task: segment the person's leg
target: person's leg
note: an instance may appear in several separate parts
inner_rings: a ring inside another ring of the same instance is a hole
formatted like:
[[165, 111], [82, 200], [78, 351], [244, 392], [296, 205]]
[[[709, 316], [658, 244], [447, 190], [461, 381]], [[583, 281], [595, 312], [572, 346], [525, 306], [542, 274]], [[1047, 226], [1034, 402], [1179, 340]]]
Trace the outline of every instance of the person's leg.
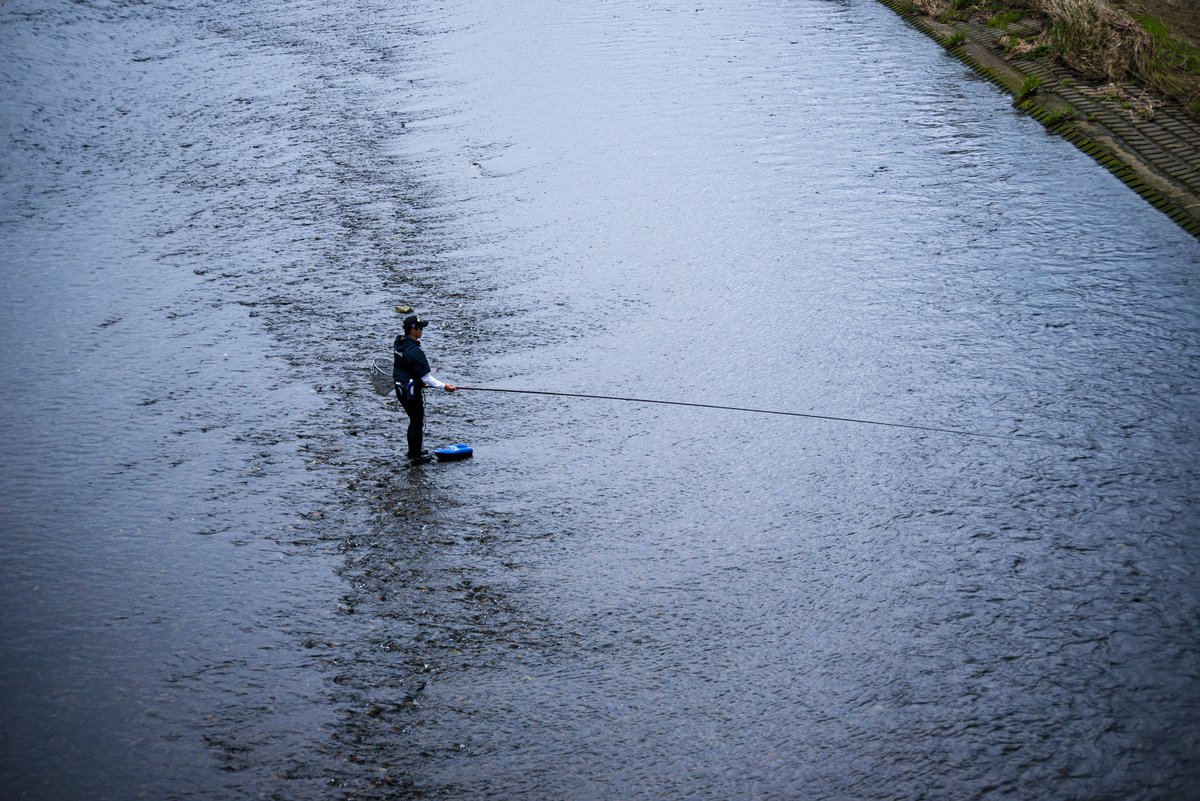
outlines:
[[402, 404], [409, 418], [407, 433], [408, 457], [412, 459], [422, 456], [423, 441], [424, 411], [423, 397], [419, 392], [414, 399], [408, 400], [401, 398]]

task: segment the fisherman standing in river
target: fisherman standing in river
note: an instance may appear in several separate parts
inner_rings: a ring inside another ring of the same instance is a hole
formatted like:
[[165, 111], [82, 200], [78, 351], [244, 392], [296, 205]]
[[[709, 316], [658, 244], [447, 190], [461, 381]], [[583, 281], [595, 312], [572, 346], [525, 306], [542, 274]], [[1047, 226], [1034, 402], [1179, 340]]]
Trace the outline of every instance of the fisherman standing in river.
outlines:
[[431, 461], [432, 457], [423, 447], [424, 411], [423, 387], [427, 386], [453, 392], [458, 389], [455, 385], [443, 382], [433, 376], [427, 359], [420, 345], [420, 339], [428, 322], [415, 314], [404, 319], [404, 333], [395, 338], [393, 376], [397, 395], [409, 418], [407, 433], [408, 459], [411, 465], [422, 464]]

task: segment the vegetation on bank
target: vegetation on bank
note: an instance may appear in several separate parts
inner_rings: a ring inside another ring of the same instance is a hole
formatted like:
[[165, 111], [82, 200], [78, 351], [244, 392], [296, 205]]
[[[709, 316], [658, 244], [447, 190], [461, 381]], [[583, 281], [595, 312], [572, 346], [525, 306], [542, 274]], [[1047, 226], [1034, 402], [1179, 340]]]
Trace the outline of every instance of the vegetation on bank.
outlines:
[[[1168, 24], [1147, 14], [1133, 14], [1104, 0], [909, 0], [917, 11], [946, 24], [972, 16], [981, 17], [999, 31], [998, 40], [1012, 59], [1053, 56], [1089, 80], [1110, 84], [1104, 90], [1149, 114], [1161, 99], [1178, 103], [1191, 115], [1200, 119], [1200, 48], [1172, 34]], [[1122, 84], [1135, 83], [1150, 91], [1134, 97]]]

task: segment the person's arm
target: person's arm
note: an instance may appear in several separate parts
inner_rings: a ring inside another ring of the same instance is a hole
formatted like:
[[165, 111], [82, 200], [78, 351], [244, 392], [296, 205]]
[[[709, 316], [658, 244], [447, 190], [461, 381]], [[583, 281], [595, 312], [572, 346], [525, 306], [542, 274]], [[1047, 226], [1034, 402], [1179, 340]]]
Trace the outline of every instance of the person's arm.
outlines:
[[449, 392], [453, 392], [458, 389], [455, 385], [443, 382], [438, 379], [431, 373], [426, 373], [421, 379], [425, 385], [433, 388], [444, 389]]

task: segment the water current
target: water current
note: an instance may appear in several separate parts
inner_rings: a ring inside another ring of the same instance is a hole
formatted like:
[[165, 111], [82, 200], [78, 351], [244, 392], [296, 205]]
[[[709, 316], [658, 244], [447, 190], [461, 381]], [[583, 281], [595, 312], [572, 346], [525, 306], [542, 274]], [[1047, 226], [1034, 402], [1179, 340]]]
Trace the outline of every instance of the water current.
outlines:
[[[907, 799], [1175, 799], [1200, 796], [1200, 513], [1200, 244], [880, 5], [867, 0], [345, 1], [7, 0], [0, 4], [0, 266], [4, 381], [0, 388], [0, 528], [3, 538], [0, 784], [4, 798]], [[537, 389], [776, 409], [1026, 437], [1026, 442], [716, 410], [478, 392], [430, 395], [429, 443], [471, 442], [474, 460], [409, 469], [402, 464], [404, 416], [394, 400], [371, 393], [365, 365], [390, 348], [405, 303], [433, 320], [423, 341], [438, 376], [468, 386]]]

